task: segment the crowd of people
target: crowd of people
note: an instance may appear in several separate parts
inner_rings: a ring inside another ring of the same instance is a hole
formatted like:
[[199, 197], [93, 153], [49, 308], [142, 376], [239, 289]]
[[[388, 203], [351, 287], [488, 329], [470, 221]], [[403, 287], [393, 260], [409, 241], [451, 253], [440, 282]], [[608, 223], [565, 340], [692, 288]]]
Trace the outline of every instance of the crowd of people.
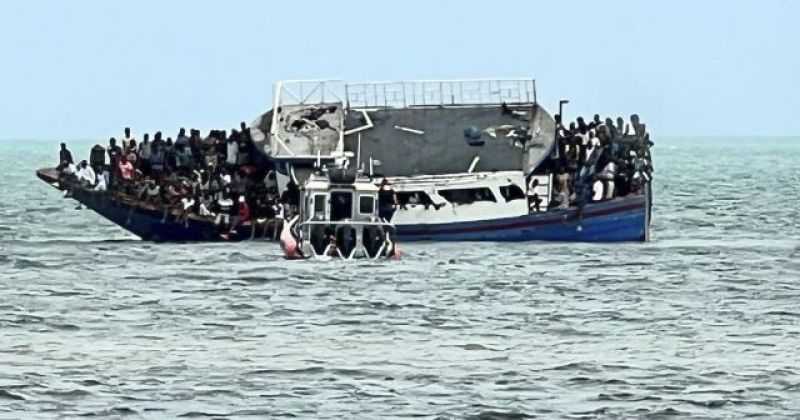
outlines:
[[299, 195], [297, 188], [289, 188], [280, 196], [275, 174], [256, 150], [245, 122], [237, 130], [213, 130], [204, 138], [198, 130], [181, 128], [174, 140], [157, 131], [152, 138], [146, 132], [139, 143], [127, 127], [121, 140], [111, 137], [107, 147], [97, 145], [91, 149], [90, 158], [76, 163], [65, 144], [61, 143], [60, 162], [57, 168], [61, 177], [87, 189], [111, 191], [117, 198], [134, 202], [138, 205], [163, 210], [163, 222], [170, 216], [188, 225], [190, 218], [208, 219], [218, 225], [223, 238], [235, 233], [238, 226], [251, 226], [254, 221], [271, 221], [281, 217], [284, 208], [296, 208]]
[[560, 115], [555, 115], [556, 129], [556, 144], [550, 157], [549, 169], [555, 174], [553, 194], [550, 203], [551, 208], [564, 208], [574, 205], [581, 207], [588, 202], [604, 200], [639, 192], [652, 177], [653, 170], [650, 149], [653, 143], [650, 139], [645, 126], [636, 114], [632, 115], [627, 125], [622, 118], [601, 120], [600, 116], [595, 114], [593, 120], [587, 123], [581, 116], [565, 127]]
[[[139, 143], [127, 127], [119, 142], [113, 136], [106, 147], [98, 145], [92, 148], [89, 159], [76, 162], [63, 142], [61, 146], [57, 170], [63, 179], [87, 189], [112, 192], [118, 198], [163, 211], [163, 221], [170, 217], [188, 225], [190, 219], [197, 218], [215, 222], [224, 238], [234, 233], [239, 226], [252, 226], [254, 221], [265, 224], [264, 233], [270, 228], [269, 222], [294, 215], [299, 203], [299, 189], [291, 181], [280, 195], [276, 176], [263, 156], [256, 151], [246, 124], [242, 122], [239, 129], [210, 131], [204, 138], [198, 130], [180, 129], [174, 141], [157, 131], [152, 138], [146, 132]], [[627, 125], [622, 118], [601, 120], [598, 114], [587, 124], [581, 116], [566, 126], [559, 115], [555, 116], [556, 142], [547, 165], [538, 170], [554, 174], [554, 186], [549, 208], [581, 207], [588, 202], [605, 200], [638, 192], [652, 177], [651, 142], [645, 126], [634, 113]], [[389, 210], [413, 201], [413, 197], [401, 201], [385, 180], [381, 183], [380, 204], [382, 217], [389, 216]], [[540, 211], [541, 198], [535, 193], [539, 180], [531, 175], [528, 187], [531, 211]], [[277, 230], [276, 223], [271, 225], [273, 236]]]

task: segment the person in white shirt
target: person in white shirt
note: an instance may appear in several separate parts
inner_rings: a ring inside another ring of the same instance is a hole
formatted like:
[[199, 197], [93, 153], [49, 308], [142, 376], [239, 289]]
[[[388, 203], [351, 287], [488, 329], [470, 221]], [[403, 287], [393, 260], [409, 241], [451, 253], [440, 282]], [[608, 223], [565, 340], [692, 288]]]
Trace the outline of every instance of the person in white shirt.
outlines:
[[107, 189], [108, 176], [109, 177], [108, 171], [104, 171], [100, 176], [97, 176], [97, 184], [94, 189], [96, 191], [106, 191]]
[[95, 185], [96, 181], [96, 174], [93, 168], [87, 164], [86, 159], [80, 162], [76, 175], [79, 182], [87, 186], [91, 187]]
[[123, 149], [126, 154], [131, 151], [131, 150], [133, 146], [131, 143], [133, 140], [135, 143], [135, 139], [136, 138], [131, 135], [131, 131], [129, 127], [125, 127], [124, 131], [124, 135], [122, 139], [122, 143]]
[[234, 167], [237, 165], [239, 152], [238, 145], [233, 135], [228, 139], [227, 148], [227, 154], [225, 163], [230, 167]]

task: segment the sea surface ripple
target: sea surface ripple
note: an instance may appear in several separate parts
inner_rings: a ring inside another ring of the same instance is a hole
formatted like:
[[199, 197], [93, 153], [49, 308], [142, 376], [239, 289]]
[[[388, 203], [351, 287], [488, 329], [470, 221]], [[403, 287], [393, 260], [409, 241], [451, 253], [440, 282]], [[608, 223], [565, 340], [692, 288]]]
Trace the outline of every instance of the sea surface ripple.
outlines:
[[[56, 142], [0, 142], [0, 354], [0, 419], [35, 418], [438, 418], [511, 419], [536, 418], [791, 418], [800, 414], [800, 247], [797, 211], [800, 177], [795, 160], [800, 150], [800, 138], [675, 139], [659, 140], [654, 151], [657, 182], [653, 242], [646, 244], [478, 243], [403, 244], [407, 257], [401, 262], [285, 262], [275, 243], [161, 245], [139, 241], [35, 179], [34, 168], [51, 164], [57, 155]], [[73, 144], [73, 154], [87, 156], [90, 141]]]

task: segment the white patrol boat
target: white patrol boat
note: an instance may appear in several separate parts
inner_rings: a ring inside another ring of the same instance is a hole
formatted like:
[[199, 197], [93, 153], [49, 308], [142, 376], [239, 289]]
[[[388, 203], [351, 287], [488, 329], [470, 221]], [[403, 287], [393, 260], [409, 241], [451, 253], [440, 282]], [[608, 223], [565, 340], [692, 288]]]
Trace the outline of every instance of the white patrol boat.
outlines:
[[378, 214], [378, 188], [371, 180], [346, 170], [346, 165], [334, 164], [322, 167], [318, 166], [317, 171], [310, 173], [297, 191], [297, 214], [287, 216], [280, 238], [280, 244], [287, 259], [306, 259], [310, 258], [333, 259], [363, 259], [400, 258], [400, 252], [395, 242], [395, 228], [393, 224], [380, 218]]

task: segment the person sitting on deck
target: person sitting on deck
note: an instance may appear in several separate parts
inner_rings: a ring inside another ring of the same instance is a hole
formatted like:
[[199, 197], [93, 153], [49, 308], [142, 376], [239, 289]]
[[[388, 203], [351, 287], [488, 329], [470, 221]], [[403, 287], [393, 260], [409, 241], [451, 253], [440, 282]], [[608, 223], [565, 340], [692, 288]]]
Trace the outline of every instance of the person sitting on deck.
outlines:
[[96, 181], [97, 179], [97, 184], [94, 188], [95, 191], [106, 191], [107, 189], [107, 182], [109, 175], [109, 173], [107, 169], [100, 169], [104, 172], [97, 174]]
[[329, 235], [329, 243], [324, 252], [323, 255], [330, 257], [335, 257], [344, 258], [344, 257], [338, 247], [335, 235]]
[[238, 200], [237, 213], [233, 218], [230, 230], [226, 233], [220, 236], [225, 239], [230, 239], [230, 237], [238, 233], [237, 227], [242, 227], [251, 226], [252, 221], [251, 218], [251, 210], [244, 196], [240, 196]]
[[69, 165], [74, 163], [74, 161], [71, 152], [67, 148], [65, 143], [60, 143], [59, 159], [59, 163], [55, 170], [60, 172]]
[[142, 186], [140, 189], [139, 199], [143, 201], [148, 204], [157, 205], [159, 201], [161, 193], [160, 190], [160, 186], [152, 179], [148, 176], [146, 177]]
[[212, 206], [213, 208], [212, 202], [209, 196], [203, 196], [200, 201], [198, 208], [198, 214], [203, 217], [214, 217], [217, 215], [211, 211]]
[[215, 225], [230, 225], [230, 213], [233, 207], [233, 202], [230, 197], [227, 191], [223, 191], [217, 201], [218, 213], [215, 220]]
[[96, 174], [93, 168], [88, 164], [86, 160], [84, 160], [79, 163], [76, 175], [79, 182], [85, 187], [93, 187], [96, 182]]

